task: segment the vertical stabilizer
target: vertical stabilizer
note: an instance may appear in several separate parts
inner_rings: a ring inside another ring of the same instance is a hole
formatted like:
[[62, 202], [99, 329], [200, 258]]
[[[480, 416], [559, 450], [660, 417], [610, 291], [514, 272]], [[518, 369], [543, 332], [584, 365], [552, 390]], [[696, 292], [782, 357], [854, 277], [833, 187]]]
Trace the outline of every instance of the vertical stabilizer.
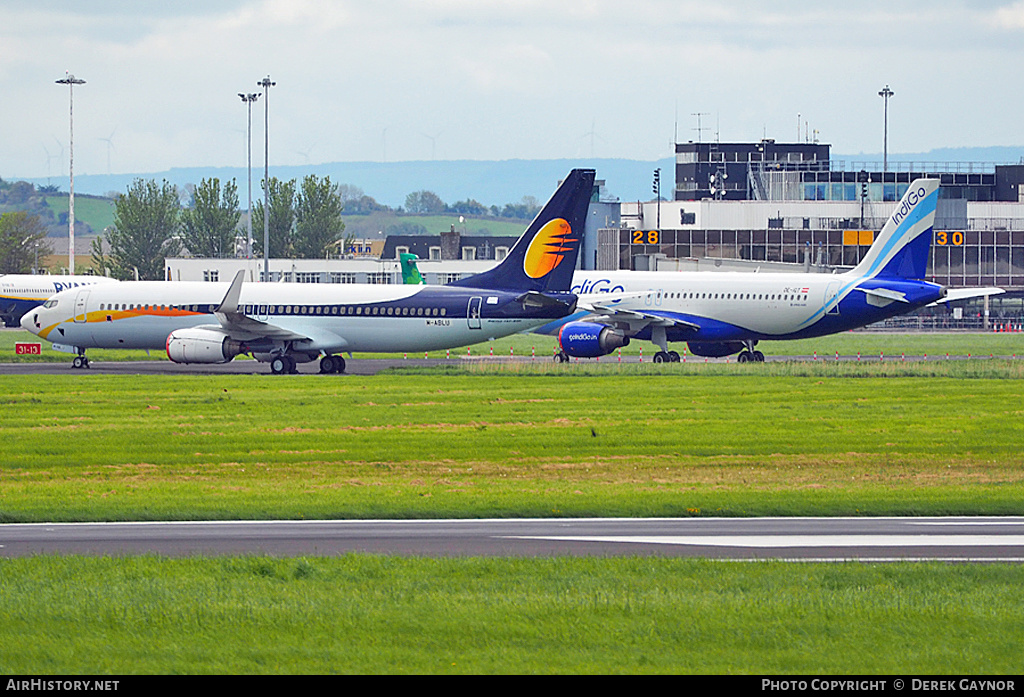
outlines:
[[493, 289], [497, 290], [551, 292], [570, 290], [583, 235], [588, 207], [592, 196], [595, 170], [576, 169], [571, 172], [516, 243], [502, 262], [490, 270], [455, 282], [450, 285]]
[[399, 255], [403, 284], [422, 285], [426, 283], [416, 264], [418, 257], [414, 254], [404, 252]]
[[939, 181], [934, 179], [918, 179], [911, 184], [863, 259], [852, 272], [856, 276], [912, 279], [919, 280], [924, 279], [931, 247], [933, 226], [938, 197]]

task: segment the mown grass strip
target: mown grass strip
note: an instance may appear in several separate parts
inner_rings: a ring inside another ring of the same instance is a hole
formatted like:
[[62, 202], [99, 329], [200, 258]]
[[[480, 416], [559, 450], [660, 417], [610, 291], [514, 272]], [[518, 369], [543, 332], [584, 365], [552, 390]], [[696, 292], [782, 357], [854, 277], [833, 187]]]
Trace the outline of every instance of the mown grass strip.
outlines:
[[[355, 376], [7, 376], [0, 405], [6, 448], [0, 476], [0, 521], [237, 518], [396, 518], [400, 517], [948, 514], [1024, 514], [1024, 426], [1017, 379], [805, 376], [734, 374], [728, 378], [675, 365], [669, 374], [618, 373], [558, 374], [503, 373]], [[1017, 363], [1005, 362], [1002, 375], [1016, 375]], [[987, 371], [1000, 371], [999, 361], [985, 361]]]
[[1024, 570], [1018, 565], [725, 563], [661, 558], [437, 559], [349, 555], [336, 558], [117, 558], [41, 557], [0, 561], [0, 669], [7, 674], [561, 673], [942, 674], [1013, 674], [1019, 672], [1019, 633], [1024, 620]]

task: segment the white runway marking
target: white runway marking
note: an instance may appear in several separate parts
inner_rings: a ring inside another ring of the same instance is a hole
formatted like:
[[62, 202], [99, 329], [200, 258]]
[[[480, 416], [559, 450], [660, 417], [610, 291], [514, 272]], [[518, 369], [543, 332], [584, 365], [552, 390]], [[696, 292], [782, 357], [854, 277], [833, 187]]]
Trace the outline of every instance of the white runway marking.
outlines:
[[526, 539], [556, 541], [654, 544], [761, 548], [768, 549], [781, 548], [858, 547], [899, 547], [962, 546], [976, 547], [995, 546], [1024, 546], [1024, 535], [755, 535], [733, 536], [724, 535], [720, 536], [514, 536], [514, 539]]

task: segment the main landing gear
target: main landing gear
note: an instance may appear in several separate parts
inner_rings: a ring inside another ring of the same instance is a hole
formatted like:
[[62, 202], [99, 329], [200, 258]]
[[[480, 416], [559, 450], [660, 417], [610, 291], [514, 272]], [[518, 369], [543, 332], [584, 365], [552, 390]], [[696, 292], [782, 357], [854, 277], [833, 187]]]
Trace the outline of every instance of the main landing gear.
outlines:
[[746, 348], [737, 355], [737, 362], [741, 363], [754, 362], [762, 363], [765, 361], [765, 357], [763, 353], [753, 348], [756, 342], [748, 341], [744, 343]]
[[345, 359], [341, 356], [328, 354], [321, 358], [320, 365], [320, 373], [324, 374], [335, 373], [343, 373], [345, 369], [346, 365]]
[[680, 362], [681, 358], [679, 353], [675, 351], [665, 351], [663, 350], [656, 353], [653, 359], [655, 363], [673, 363]]
[[[273, 356], [270, 362], [271, 373], [276, 375], [297, 373], [296, 366], [297, 362], [307, 362], [311, 360], [315, 360], [315, 356], [308, 357], [304, 354], [300, 355], [300, 361], [296, 360], [295, 356], [289, 353]], [[319, 370], [320, 374], [336, 374], [345, 372], [346, 362], [341, 355], [327, 354], [320, 359]]]
[[270, 367], [273, 374], [277, 375], [282, 374], [293, 374], [297, 373], [296, 366], [296, 362], [294, 358], [288, 355], [281, 355], [273, 358], [270, 363]]
[[680, 362], [681, 358], [679, 352], [668, 350], [668, 345], [665, 326], [654, 326], [652, 329], [652, 342], [656, 344], [660, 349], [655, 355], [653, 359], [655, 363], [671, 363]]

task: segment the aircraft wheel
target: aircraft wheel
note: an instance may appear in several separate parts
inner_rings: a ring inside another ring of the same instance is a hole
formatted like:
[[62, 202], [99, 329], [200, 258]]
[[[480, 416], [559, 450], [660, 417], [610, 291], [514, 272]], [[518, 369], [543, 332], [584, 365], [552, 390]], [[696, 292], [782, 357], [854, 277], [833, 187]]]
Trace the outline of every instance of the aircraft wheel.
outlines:
[[745, 363], [750, 362], [754, 359], [752, 353], [746, 350], [743, 350], [738, 354], [737, 359], [737, 363]]
[[345, 359], [341, 356], [334, 356], [334, 372], [340, 374], [345, 372], [346, 367], [346, 363]]
[[665, 352], [660, 351], [655, 354], [654, 359], [653, 358], [654, 363], [662, 363], [667, 362], [668, 356]]
[[281, 357], [273, 358], [270, 364], [272, 373], [276, 375], [282, 374], [288, 371], [289, 365], [286, 357]]
[[569, 361], [569, 357], [563, 350], [554, 355], [554, 361], [560, 363], [565, 363]]
[[293, 356], [284, 356], [288, 364], [287, 372], [290, 374], [297, 374], [296, 361]]
[[323, 357], [320, 362], [320, 373], [325, 374], [337, 372], [335, 357], [329, 354]]
[[756, 362], [762, 363], [766, 360], [764, 354], [760, 351], [754, 351], [752, 354], [753, 360]]
[[73, 360], [72, 367], [76, 369], [80, 369], [84, 367], [83, 360], [84, 356], [76, 356]]
[[681, 361], [681, 358], [679, 353], [673, 350], [668, 352], [668, 356], [670, 360], [670, 362], [677, 363]]

